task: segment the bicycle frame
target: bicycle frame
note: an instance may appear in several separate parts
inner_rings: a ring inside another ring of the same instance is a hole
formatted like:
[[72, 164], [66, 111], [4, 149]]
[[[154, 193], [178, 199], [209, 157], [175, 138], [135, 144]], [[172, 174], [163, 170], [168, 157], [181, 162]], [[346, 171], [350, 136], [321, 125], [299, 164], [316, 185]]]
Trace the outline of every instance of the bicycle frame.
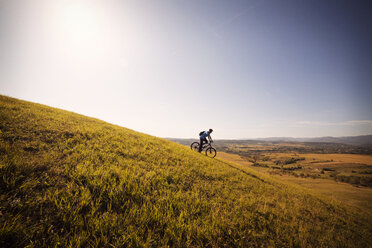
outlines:
[[210, 142], [203, 144], [202, 149], [203, 150], [204, 150], [209, 147], [212, 147], [211, 143], [213, 143], [213, 141], [210, 141]]

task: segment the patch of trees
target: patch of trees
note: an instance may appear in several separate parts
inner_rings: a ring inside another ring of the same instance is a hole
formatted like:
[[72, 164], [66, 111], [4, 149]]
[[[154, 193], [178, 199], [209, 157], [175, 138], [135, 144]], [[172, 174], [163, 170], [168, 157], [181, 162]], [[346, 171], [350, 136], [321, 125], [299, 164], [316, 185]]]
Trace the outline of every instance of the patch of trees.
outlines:
[[334, 177], [335, 181], [336, 181], [348, 183], [355, 185], [368, 187], [372, 187], [372, 177], [354, 176], [341, 175], [337, 175]]
[[275, 161], [275, 164], [278, 165], [284, 165], [296, 163], [296, 162], [305, 160], [305, 158], [303, 157], [293, 157], [283, 160], [279, 160]]

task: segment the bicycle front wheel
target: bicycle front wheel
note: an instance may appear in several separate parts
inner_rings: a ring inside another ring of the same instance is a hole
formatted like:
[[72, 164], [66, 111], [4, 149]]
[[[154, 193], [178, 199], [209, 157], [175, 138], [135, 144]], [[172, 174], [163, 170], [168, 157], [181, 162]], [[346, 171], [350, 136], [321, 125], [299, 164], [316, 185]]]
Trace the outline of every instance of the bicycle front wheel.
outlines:
[[199, 143], [197, 142], [193, 142], [190, 147], [192, 149], [190, 150], [198, 151], [199, 149]]
[[217, 153], [216, 151], [217, 150], [212, 147], [210, 147], [206, 149], [206, 156], [213, 158], [215, 157]]

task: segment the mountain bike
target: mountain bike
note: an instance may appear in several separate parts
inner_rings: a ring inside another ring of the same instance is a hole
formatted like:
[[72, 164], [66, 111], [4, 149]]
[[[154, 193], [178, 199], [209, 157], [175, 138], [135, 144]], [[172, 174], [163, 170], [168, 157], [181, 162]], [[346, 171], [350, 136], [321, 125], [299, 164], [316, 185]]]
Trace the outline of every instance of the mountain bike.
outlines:
[[[204, 151], [205, 149], [206, 156], [213, 158], [216, 156], [217, 152], [215, 148], [213, 147], [212, 147], [211, 143], [213, 143], [213, 141], [211, 141], [208, 143], [203, 144], [202, 151]], [[190, 146], [191, 150], [198, 151], [199, 151], [200, 142], [193, 142]]]

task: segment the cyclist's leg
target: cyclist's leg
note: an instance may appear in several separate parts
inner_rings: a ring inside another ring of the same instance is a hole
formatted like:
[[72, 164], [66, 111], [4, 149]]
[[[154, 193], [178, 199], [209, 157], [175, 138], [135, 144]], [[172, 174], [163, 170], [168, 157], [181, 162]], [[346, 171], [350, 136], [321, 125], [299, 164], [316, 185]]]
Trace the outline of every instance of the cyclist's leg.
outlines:
[[200, 138], [199, 152], [203, 151], [202, 150], [205, 139]]
[[199, 146], [199, 150], [198, 150], [200, 153], [203, 145], [203, 140], [204, 139], [200, 138]]

